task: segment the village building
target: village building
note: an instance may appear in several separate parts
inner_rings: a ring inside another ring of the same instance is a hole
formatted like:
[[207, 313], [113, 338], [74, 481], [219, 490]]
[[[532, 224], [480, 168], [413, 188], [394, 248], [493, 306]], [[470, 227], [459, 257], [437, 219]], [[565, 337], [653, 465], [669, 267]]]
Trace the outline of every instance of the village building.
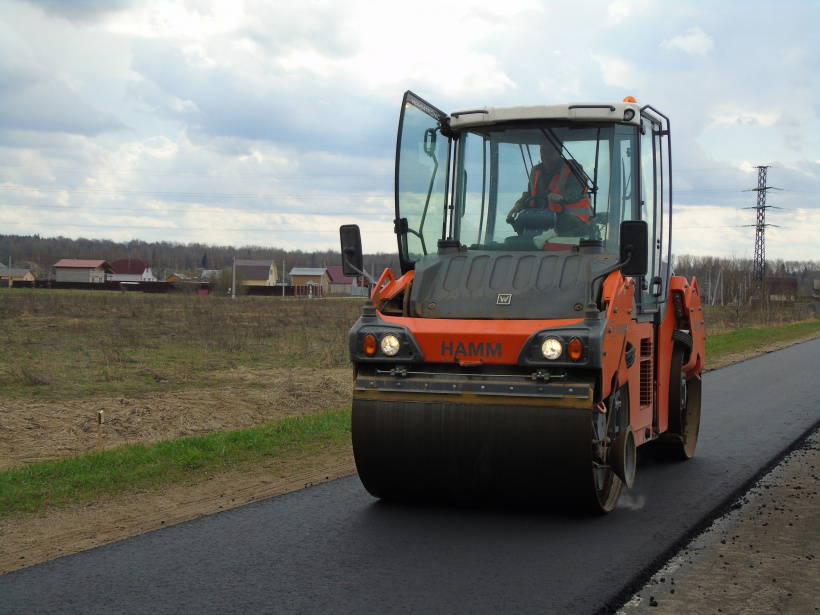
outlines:
[[35, 280], [35, 275], [30, 269], [0, 267], [0, 288], [14, 287], [15, 283], [25, 283], [27, 286], [33, 284]]
[[106, 276], [110, 276], [113, 272], [110, 264], [104, 260], [62, 259], [54, 264], [56, 282], [103, 283], [107, 280]]
[[344, 275], [342, 265], [328, 266], [326, 269], [330, 280], [329, 293], [334, 295], [359, 296], [367, 296], [368, 292], [368, 285], [362, 276], [353, 277]]
[[112, 274], [109, 279], [114, 282], [153, 282], [157, 281], [157, 277], [153, 274], [151, 266], [148, 262], [142, 259], [117, 259], [111, 263]]
[[238, 283], [244, 286], [275, 286], [278, 274], [276, 264], [271, 260], [258, 260], [236, 259], [235, 265]]
[[219, 279], [221, 271], [217, 269], [197, 269], [200, 276], [199, 279], [203, 282], [215, 282]]
[[765, 284], [769, 297], [769, 301], [786, 302], [794, 302], [798, 294], [798, 280], [796, 277], [784, 276], [766, 276], [765, 280]]
[[[322, 296], [328, 293], [331, 281], [326, 267], [318, 268], [295, 267], [290, 271], [291, 284], [297, 289], [304, 288], [308, 288], [308, 293], [303, 293], [297, 292], [296, 295], [305, 294], [309, 294], [315, 296]], [[315, 290], [318, 286], [318, 292]]]

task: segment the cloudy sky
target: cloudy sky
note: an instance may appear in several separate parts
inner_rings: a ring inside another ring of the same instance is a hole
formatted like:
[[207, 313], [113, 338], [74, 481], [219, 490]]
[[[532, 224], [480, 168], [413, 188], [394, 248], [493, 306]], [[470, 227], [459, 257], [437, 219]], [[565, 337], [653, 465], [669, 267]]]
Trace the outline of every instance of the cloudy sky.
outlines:
[[820, 2], [796, 0], [771, 2], [711, 0], [652, 1], [420, 0], [409, 2], [354, 0], [0, 0], [0, 233], [268, 246], [309, 251], [337, 246], [340, 223], [359, 223], [367, 251], [394, 251], [392, 187], [396, 129], [402, 93], [408, 88], [445, 111], [474, 106], [620, 100], [629, 94], [671, 117], [675, 192], [675, 253], [753, 257], [756, 193], [758, 165], [768, 165], [768, 203], [781, 209], [767, 210], [766, 257], [793, 260], [820, 259]]

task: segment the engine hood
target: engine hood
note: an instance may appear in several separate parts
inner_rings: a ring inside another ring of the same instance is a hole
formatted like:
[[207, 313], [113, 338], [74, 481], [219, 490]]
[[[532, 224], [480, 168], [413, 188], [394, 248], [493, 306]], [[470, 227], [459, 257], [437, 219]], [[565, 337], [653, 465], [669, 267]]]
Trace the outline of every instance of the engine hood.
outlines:
[[583, 318], [584, 308], [590, 298], [590, 284], [595, 280], [593, 296], [598, 297], [604, 273], [614, 269], [618, 261], [617, 255], [604, 253], [572, 252], [537, 252], [461, 251], [427, 256], [417, 263], [410, 298], [410, 314], [416, 317], [454, 319], [560, 319]]

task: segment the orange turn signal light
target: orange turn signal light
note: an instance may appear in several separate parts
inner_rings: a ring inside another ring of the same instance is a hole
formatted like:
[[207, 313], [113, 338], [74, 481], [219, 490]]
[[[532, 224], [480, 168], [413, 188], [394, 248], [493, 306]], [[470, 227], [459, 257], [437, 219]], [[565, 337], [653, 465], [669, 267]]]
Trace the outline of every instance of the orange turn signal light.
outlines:
[[365, 336], [364, 341], [364, 349], [365, 353], [369, 356], [375, 356], [377, 349], [377, 341], [374, 335], [369, 333]]
[[569, 343], [568, 348], [568, 352], [569, 358], [573, 361], [578, 361], [582, 358], [583, 354], [583, 345], [580, 339], [574, 337]]

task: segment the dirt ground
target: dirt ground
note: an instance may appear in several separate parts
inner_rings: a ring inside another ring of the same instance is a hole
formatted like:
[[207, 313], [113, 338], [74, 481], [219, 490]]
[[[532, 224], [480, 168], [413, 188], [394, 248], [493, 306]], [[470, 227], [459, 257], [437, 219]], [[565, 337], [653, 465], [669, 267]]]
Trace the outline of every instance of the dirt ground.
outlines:
[[[169, 393], [137, 399], [95, 399], [67, 404], [56, 402], [9, 402], [0, 407], [0, 469], [28, 462], [63, 457], [97, 449], [97, 412], [104, 411], [103, 444], [107, 448], [126, 443], [147, 442], [255, 425], [291, 415], [348, 405], [350, 392], [350, 369], [302, 369], [276, 369], [247, 376], [248, 385], [197, 392], [195, 399], [188, 393]], [[20, 518], [0, 520], [0, 574], [205, 515], [355, 473], [350, 444], [308, 458], [281, 460], [248, 473], [217, 475], [196, 486], [172, 486], [156, 492], [114, 496], [85, 505], [53, 510]], [[768, 347], [725, 358], [722, 365], [738, 362], [778, 348]], [[817, 487], [817, 469], [807, 466], [800, 470], [804, 485]], [[815, 531], [819, 526], [816, 499], [805, 516], [813, 519]], [[261, 377], [269, 386], [252, 386]]]
[[144, 443], [243, 428], [324, 409], [345, 407], [350, 404], [351, 367], [326, 369], [304, 368], [257, 370], [235, 369], [231, 379], [236, 385], [203, 390], [162, 393], [138, 398], [95, 398], [67, 403], [58, 401], [10, 401], [0, 405], [0, 470], [25, 463], [66, 457], [96, 450], [98, 446], [98, 412], [103, 411], [102, 444], [107, 449], [130, 443]]

